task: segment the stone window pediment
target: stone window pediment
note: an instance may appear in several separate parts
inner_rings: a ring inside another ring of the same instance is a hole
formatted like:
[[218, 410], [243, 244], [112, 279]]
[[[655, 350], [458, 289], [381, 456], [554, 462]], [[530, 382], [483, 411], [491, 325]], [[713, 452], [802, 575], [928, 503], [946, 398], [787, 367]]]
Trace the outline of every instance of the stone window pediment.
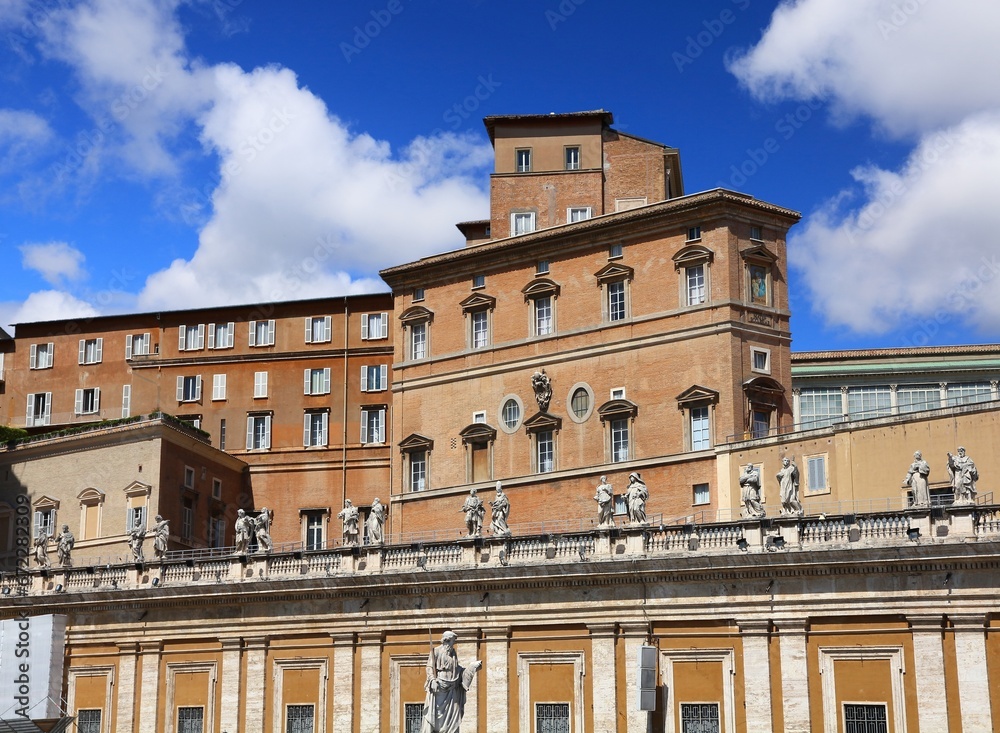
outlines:
[[88, 505], [95, 505], [103, 503], [105, 498], [105, 493], [95, 488], [91, 487], [85, 489], [79, 493], [77, 497], [81, 504]]
[[602, 421], [613, 419], [619, 419], [627, 417], [634, 418], [637, 414], [638, 410], [638, 406], [629, 400], [623, 398], [608, 401], [601, 405], [597, 411]]
[[400, 322], [406, 325], [410, 325], [418, 323], [432, 322], [434, 316], [434, 312], [422, 306], [412, 306], [404, 311], [399, 317]]
[[714, 258], [714, 252], [706, 247], [701, 245], [691, 245], [681, 249], [672, 257], [676, 270], [705, 263], [711, 263]]
[[401, 452], [408, 453], [433, 450], [434, 441], [427, 437], [417, 433], [413, 433], [399, 443], [399, 448]]
[[599, 284], [603, 284], [623, 280], [631, 281], [634, 277], [634, 269], [619, 262], [611, 262], [595, 273], [595, 277]]
[[477, 292], [464, 299], [460, 304], [464, 313], [468, 313], [483, 310], [494, 310], [497, 298], [481, 292]]
[[720, 395], [717, 391], [698, 385], [694, 385], [677, 396], [677, 402], [680, 407], [684, 407], [701, 403], [717, 403]]
[[123, 489], [124, 493], [128, 496], [147, 496], [151, 495], [152, 486], [138, 481], [133, 481]]
[[523, 288], [521, 292], [524, 296], [525, 302], [536, 298], [549, 296], [554, 297], [558, 297], [562, 287], [554, 281], [548, 278], [536, 278]]
[[778, 261], [778, 256], [772, 253], [765, 245], [762, 244], [743, 250], [740, 253], [743, 259], [750, 262], [761, 263], [769, 266]]
[[58, 510], [60, 505], [60, 501], [46, 495], [42, 495], [34, 501], [32, 505], [35, 510], [45, 511], [46, 510], [53, 509]]
[[755, 404], [777, 406], [780, 402], [785, 390], [781, 384], [772, 378], [763, 376], [751, 378], [743, 383], [743, 388], [749, 400]]
[[497, 432], [495, 428], [485, 423], [472, 423], [459, 432], [464, 444], [477, 443], [487, 443], [495, 441]]
[[557, 431], [561, 429], [561, 418], [545, 412], [540, 412], [524, 421], [523, 426], [527, 432], [532, 433], [549, 430]]

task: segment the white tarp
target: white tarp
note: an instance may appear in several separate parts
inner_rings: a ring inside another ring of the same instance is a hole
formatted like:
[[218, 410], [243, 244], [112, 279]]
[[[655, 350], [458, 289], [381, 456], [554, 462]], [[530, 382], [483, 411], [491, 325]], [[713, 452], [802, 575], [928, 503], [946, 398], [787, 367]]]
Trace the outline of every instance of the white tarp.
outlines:
[[53, 615], [30, 616], [25, 612], [21, 617], [0, 621], [0, 719], [43, 719], [58, 718], [62, 714], [61, 705], [66, 623], [66, 617]]

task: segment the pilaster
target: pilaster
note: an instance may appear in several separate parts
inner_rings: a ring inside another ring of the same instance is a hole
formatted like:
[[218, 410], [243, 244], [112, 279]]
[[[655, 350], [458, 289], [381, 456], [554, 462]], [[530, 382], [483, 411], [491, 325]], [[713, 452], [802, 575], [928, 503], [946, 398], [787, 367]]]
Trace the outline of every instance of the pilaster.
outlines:
[[133, 722], [136, 718], [135, 711], [135, 704], [137, 657], [139, 653], [139, 644], [133, 643], [118, 643], [119, 652], [117, 682], [117, 712], [114, 730], [118, 733], [132, 733], [134, 729]]
[[[479, 636], [478, 629], [461, 629], [454, 632], [457, 636], [456, 649], [460, 664], [467, 666], [475, 659], [479, 659]], [[467, 693], [464, 711], [460, 726], [460, 733], [476, 733], [478, 729], [478, 687], [481, 675], [477, 672], [476, 677]], [[476, 652], [470, 655], [470, 648]]]
[[958, 691], [963, 733], [991, 730], [990, 696], [986, 655], [985, 630], [985, 617], [981, 615], [969, 615], [967, 616], [949, 616], [955, 636], [955, 648], [958, 676]]
[[158, 696], [160, 684], [159, 676], [160, 654], [162, 647], [162, 643], [158, 641], [140, 642], [139, 649], [141, 671], [138, 727], [139, 733], [157, 733], [161, 728], [158, 724]]
[[[769, 649], [770, 629], [770, 621], [766, 620], [740, 621], [740, 626], [742, 640], [744, 679], [748, 681], [744, 686], [746, 725], [747, 733], [772, 733], [772, 702]], [[749, 683], [752, 673], [753, 683]]]
[[587, 625], [591, 636], [591, 659], [594, 672], [591, 676], [593, 708], [593, 729], [595, 733], [615, 733], [617, 729], [617, 713], [616, 674], [609, 674], [605, 671], [616, 669], [615, 644], [615, 624]]
[[331, 635], [334, 649], [333, 654], [333, 702], [331, 707], [332, 721], [332, 731], [353, 731], [354, 691], [354, 633], [336, 633]]
[[244, 729], [245, 733], [264, 733], [265, 729], [264, 713], [266, 689], [266, 662], [268, 642], [267, 637], [244, 638], [244, 646], [246, 657], [246, 679], [244, 683], [245, 697], [245, 718]]
[[242, 640], [238, 638], [220, 638], [222, 647], [221, 700], [220, 731], [237, 731], [239, 726], [239, 712], [242, 707], [240, 692], [242, 688], [241, 679], [241, 662]]
[[917, 709], [919, 727], [921, 731], [948, 731], [948, 717], [943, 646], [943, 618], [939, 614], [931, 616], [914, 616], [908, 618], [911, 628], [914, 658], [918, 661], [915, 667], [915, 678], [918, 703]]
[[486, 662], [485, 663], [486, 705], [485, 713], [486, 733], [507, 733], [509, 726], [508, 720], [509, 690], [509, 627], [483, 629]]
[[382, 673], [381, 675], [382, 631], [366, 631], [359, 634], [361, 668], [360, 673], [360, 684], [362, 699], [358, 701], [358, 707], [360, 722], [360, 733], [380, 733], [381, 727]]
[[638, 671], [638, 649], [647, 641], [649, 628], [646, 624], [636, 625], [622, 625], [622, 633], [625, 642], [626, 724], [625, 733], [646, 733], [648, 724], [649, 716], [648, 712], [638, 710], [637, 699], [639, 686]]
[[780, 647], [782, 700], [784, 712], [784, 733], [810, 733], [811, 729], [808, 676], [806, 641], [807, 618], [794, 618], [776, 621]]

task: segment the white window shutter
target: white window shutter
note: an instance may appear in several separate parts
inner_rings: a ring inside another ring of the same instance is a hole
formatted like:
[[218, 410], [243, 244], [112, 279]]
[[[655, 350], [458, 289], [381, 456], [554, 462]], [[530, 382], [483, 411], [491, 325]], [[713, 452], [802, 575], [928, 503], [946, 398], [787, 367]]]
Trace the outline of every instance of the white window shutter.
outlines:
[[323, 371], [323, 393], [326, 394], [330, 393], [331, 387], [331, 369], [327, 366]]
[[307, 344], [312, 343], [312, 318], [307, 316], [304, 320], [305, 324], [305, 343]]
[[26, 427], [32, 427], [34, 423], [34, 406], [35, 394], [30, 392], [27, 396], [26, 415]]
[[48, 368], [53, 366], [54, 358], [54, 342], [48, 342], [47, 346], [47, 350], [44, 367]]
[[379, 368], [380, 372], [379, 387], [381, 391], [387, 389], [387, 365], [382, 365]]
[[249, 346], [254, 347], [256, 344], [256, 321], [249, 321]]
[[133, 352], [133, 335], [126, 335], [125, 346], [125, 356], [126, 360], [131, 359]]
[[29, 351], [29, 368], [34, 369], [38, 368], [37, 359], [37, 344], [31, 344]]
[[96, 338], [96, 362], [101, 363], [103, 359], [103, 337]]
[[378, 434], [377, 443], [385, 443], [385, 410], [379, 410], [378, 414], [379, 416]]
[[94, 407], [96, 412], [100, 412], [100, 388], [94, 388]]
[[208, 323], [207, 344], [207, 349], [213, 349], [216, 347], [215, 340], [215, 323]]
[[50, 420], [52, 405], [52, 392], [45, 392], [45, 402], [43, 414], [44, 425], [48, 425]]
[[369, 337], [369, 314], [362, 314], [361, 317], [362, 337], [361, 335], [362, 340], [367, 340]]
[[235, 322], [228, 322], [227, 327], [227, 339], [226, 348], [231, 348], [234, 346]]
[[304, 395], [308, 395], [312, 394], [311, 389], [311, 370], [307, 368], [304, 371]]
[[265, 425], [264, 448], [269, 450], [271, 446], [271, 415], [264, 416]]
[[196, 378], [195, 395], [195, 400], [197, 401], [201, 400], [202, 390], [202, 378], [199, 374]]
[[178, 402], [182, 402], [184, 399], [184, 376], [178, 376], [176, 382], [176, 398]]
[[332, 316], [324, 316], [324, 324], [323, 335], [325, 341], [330, 341], [332, 332]]
[[80, 339], [79, 342], [79, 355], [78, 364], [84, 364], [85, 360], [86, 339]]
[[387, 338], [388, 313], [382, 313], [380, 319], [381, 323], [380, 328], [380, 338]]
[[310, 439], [311, 417], [311, 413], [304, 413], [303, 434], [303, 447], [310, 447]]
[[273, 319], [268, 320], [267, 333], [267, 345], [274, 345], [275, 341], [275, 320]]
[[83, 389], [75, 389], [74, 414], [79, 415], [83, 413]]
[[125, 418], [130, 417], [130, 407], [131, 389], [131, 385], [123, 385], [122, 400], [122, 417]]
[[142, 339], [143, 347], [142, 352], [147, 355], [150, 353], [150, 333], [144, 333]]
[[253, 447], [253, 440], [254, 416], [248, 416], [247, 421], [246, 449], [250, 451]]
[[360, 437], [360, 442], [365, 445], [368, 441], [368, 418], [369, 412], [366, 410], [362, 410], [361, 414]]
[[178, 349], [181, 351], [185, 350], [186, 346], [186, 335], [187, 327], [182, 324], [179, 328], [179, 332]]
[[198, 337], [197, 348], [200, 350], [204, 348], [205, 338], [205, 324], [198, 324]]
[[361, 369], [361, 380], [360, 378], [361, 390], [363, 393], [368, 391], [368, 366], [362, 366]]
[[328, 421], [329, 417], [328, 413], [324, 412], [321, 416], [321, 445], [327, 446], [328, 442]]

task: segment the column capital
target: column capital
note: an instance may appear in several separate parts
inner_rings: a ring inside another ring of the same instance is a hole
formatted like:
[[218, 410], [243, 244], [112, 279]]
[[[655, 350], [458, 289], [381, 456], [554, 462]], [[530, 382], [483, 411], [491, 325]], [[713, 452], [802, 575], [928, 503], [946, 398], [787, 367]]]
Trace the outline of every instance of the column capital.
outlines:
[[493, 627], [483, 628], [482, 632], [484, 639], [487, 643], [491, 642], [508, 641], [511, 630], [509, 626], [505, 626], [501, 627]]
[[383, 641], [383, 632], [380, 630], [377, 631], [369, 630], [357, 632], [359, 646], [380, 646]]
[[243, 640], [244, 647], [248, 650], [266, 650], [269, 643], [269, 637], [265, 636], [261, 636], [259, 637], [244, 637]]
[[792, 389], [792, 392], [793, 396], [800, 396], [802, 391], [802, 389], [798, 387]]
[[770, 619], [747, 619], [737, 621], [738, 628], [743, 636], [770, 636], [772, 625]]
[[240, 651], [242, 647], [242, 639], [239, 637], [229, 637], [225, 638], [220, 638], [219, 641], [222, 647], [223, 652], [232, 651]]
[[948, 618], [954, 628], [955, 631], [970, 632], [985, 632], [986, 614], [957, 614], [955, 615], [949, 614]]
[[355, 638], [355, 634], [352, 632], [337, 632], [329, 634], [333, 645], [336, 647], [341, 646], [353, 646]]
[[[616, 632], [616, 624], [612, 623], [599, 623], [595, 624], [586, 624], [591, 637], [614, 637]], [[644, 635], [648, 628], [644, 627], [642, 631]]]
[[942, 632], [944, 617], [940, 614], [931, 614], [929, 615], [908, 615], [907, 620], [911, 626], [911, 630], [915, 632]]
[[805, 634], [810, 620], [806, 617], [792, 617], [790, 618], [774, 619], [773, 621], [776, 631], [780, 634]]
[[156, 640], [145, 640], [138, 643], [139, 650], [140, 654], [146, 655], [151, 654], [159, 654], [162, 650], [163, 645], [162, 641]]
[[650, 632], [650, 628], [649, 624], [643, 623], [644, 624], [626, 623], [620, 625], [622, 635], [627, 638], [634, 638], [639, 637], [646, 638]]
[[116, 644], [121, 655], [134, 655], [138, 654], [140, 650], [140, 646], [138, 642], [117, 642]]

